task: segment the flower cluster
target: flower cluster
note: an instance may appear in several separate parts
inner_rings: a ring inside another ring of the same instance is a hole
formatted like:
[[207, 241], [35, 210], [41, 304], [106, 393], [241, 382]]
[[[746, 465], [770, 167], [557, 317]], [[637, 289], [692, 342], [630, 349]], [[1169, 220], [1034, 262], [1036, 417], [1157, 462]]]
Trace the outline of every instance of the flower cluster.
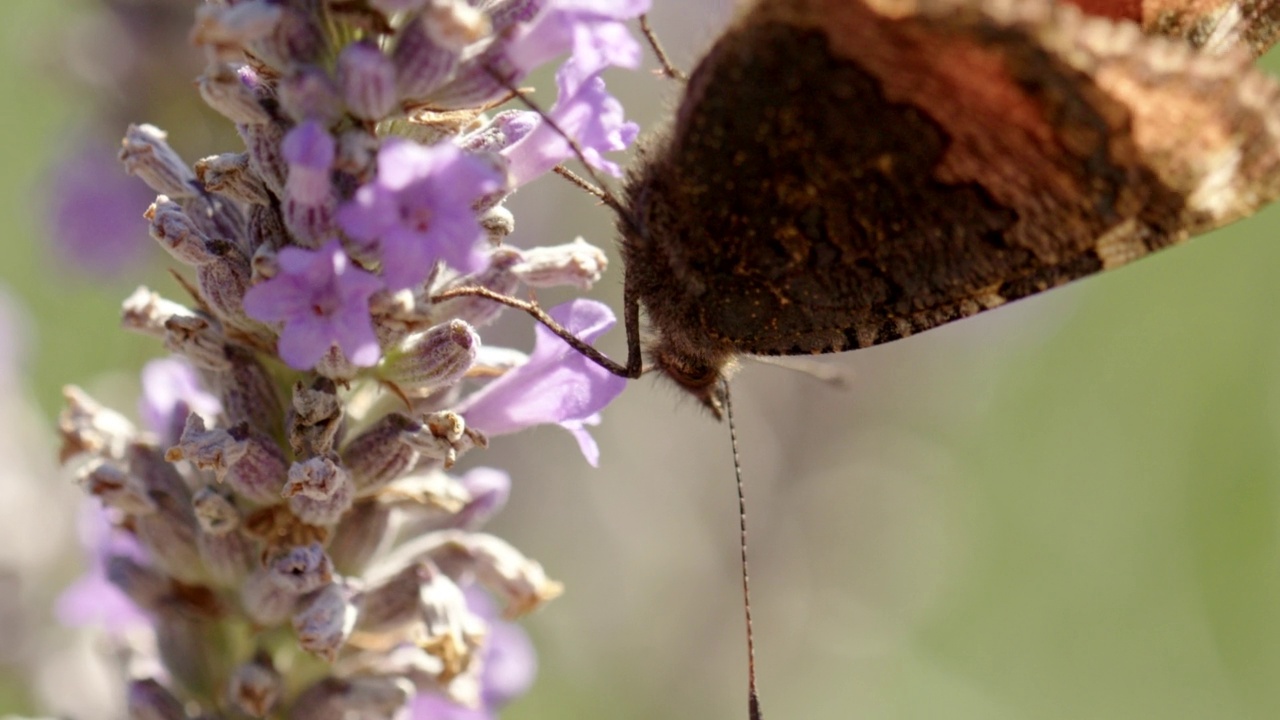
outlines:
[[[494, 468], [450, 473], [458, 458], [498, 435], [549, 422], [569, 429], [592, 464], [599, 453], [587, 430], [625, 382], [582, 358], [542, 327], [531, 354], [484, 344], [480, 334], [504, 306], [471, 296], [438, 297], [446, 290], [473, 285], [508, 295], [526, 287], [591, 287], [605, 268], [604, 254], [583, 240], [531, 249], [508, 244], [515, 220], [502, 203], [510, 193], [574, 155], [569, 135], [585, 159], [603, 172], [618, 172], [604, 154], [627, 147], [636, 133], [599, 75], [608, 66], [637, 66], [641, 51], [623, 23], [646, 10], [647, 0], [211, 0], [198, 9], [191, 37], [209, 62], [197, 85], [203, 100], [234, 123], [245, 149], [186, 163], [151, 125], [130, 126], [119, 157], [158, 194], [145, 215], [152, 237], [189, 270], [190, 308], [142, 287], [124, 303], [124, 327], [156, 338], [174, 355], [145, 368], [138, 424], [71, 387], [60, 423], [62, 462], [103, 508], [92, 536], [92, 570], [61, 601], [66, 621], [107, 626], [129, 655], [127, 700], [131, 717], [488, 718], [532, 681], [533, 649], [513, 621], [561, 592], [538, 563], [480, 527], [504, 505], [512, 480]], [[558, 98], [546, 115], [501, 106], [528, 71], [559, 58]], [[591, 342], [615, 322], [605, 306], [581, 298], [549, 311], [568, 330]]]

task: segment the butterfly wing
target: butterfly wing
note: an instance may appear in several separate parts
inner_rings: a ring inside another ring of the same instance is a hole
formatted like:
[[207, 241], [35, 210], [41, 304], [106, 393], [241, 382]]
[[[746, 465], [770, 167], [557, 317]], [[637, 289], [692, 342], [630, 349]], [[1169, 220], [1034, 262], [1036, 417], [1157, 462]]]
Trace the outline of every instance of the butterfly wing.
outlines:
[[1273, 81], [1253, 69], [1245, 53], [1204, 54], [1182, 43], [1143, 36], [1137, 26], [1084, 16], [1075, 8], [1037, 0], [765, 0], [743, 16], [715, 45], [693, 74], [670, 133], [644, 150], [626, 188], [634, 217], [623, 233], [631, 294], [645, 307], [662, 353], [717, 368], [735, 353], [791, 354], [848, 350], [901, 338], [1129, 261], [1244, 216], [1280, 195], [1280, 93]]

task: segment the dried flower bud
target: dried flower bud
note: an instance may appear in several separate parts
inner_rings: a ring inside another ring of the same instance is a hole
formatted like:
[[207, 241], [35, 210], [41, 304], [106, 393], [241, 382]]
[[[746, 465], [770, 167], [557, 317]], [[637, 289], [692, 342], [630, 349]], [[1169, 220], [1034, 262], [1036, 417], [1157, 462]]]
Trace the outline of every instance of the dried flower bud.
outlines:
[[309, 65], [296, 67], [294, 72], [279, 81], [278, 89], [280, 105], [291, 118], [299, 123], [309, 120], [319, 121], [326, 125], [339, 119], [342, 115], [343, 101], [338, 87], [334, 80], [321, 68]]
[[155, 512], [157, 508], [155, 501], [151, 498], [142, 482], [117, 461], [108, 461], [99, 459], [88, 463], [78, 475], [77, 480], [91, 496], [98, 498], [105, 507], [112, 508], [131, 516], [143, 515]]
[[428, 562], [419, 565], [420, 584], [418, 594], [422, 624], [421, 634], [417, 644], [429, 653], [441, 659], [443, 665], [438, 679], [445, 684], [466, 672], [475, 658], [485, 631], [485, 623], [470, 610], [463, 592], [451, 578]]
[[346, 470], [329, 457], [321, 456], [293, 464], [288, 471], [288, 480], [280, 494], [289, 500], [289, 507], [301, 521], [314, 525], [331, 525], [336, 523], [351, 506], [355, 496], [355, 487], [350, 475]]
[[333, 662], [355, 627], [358, 611], [351, 601], [352, 590], [334, 582], [301, 600], [299, 609], [292, 619], [293, 626], [303, 649], [329, 662]]
[[479, 335], [463, 320], [452, 320], [410, 337], [398, 348], [388, 352], [378, 368], [379, 377], [393, 384], [408, 395], [421, 395], [461, 380], [473, 363], [480, 343]]
[[416, 104], [431, 96], [433, 92], [451, 79], [459, 64], [462, 48], [453, 48], [442, 45], [434, 39], [428, 28], [428, 20], [421, 14], [408, 20], [398, 34], [392, 58], [395, 67], [398, 96], [405, 104]]
[[239, 2], [229, 7], [207, 4], [197, 8], [195, 24], [190, 35], [191, 44], [204, 47], [213, 60], [233, 60], [242, 58], [244, 49], [250, 43], [269, 36], [279, 23], [283, 12], [281, 8], [268, 2]]
[[342, 98], [351, 114], [365, 120], [376, 121], [390, 114], [395, 107], [397, 97], [396, 68], [389, 58], [371, 41], [359, 41], [347, 45], [340, 54], [337, 61], [337, 81]]
[[319, 589], [333, 580], [333, 571], [332, 564], [320, 543], [315, 542], [305, 546], [294, 546], [276, 554], [266, 561], [265, 565], [273, 581], [280, 587], [300, 596]]
[[344, 415], [343, 406], [336, 393], [336, 387], [333, 382], [325, 378], [318, 378], [309, 389], [300, 382], [294, 384], [292, 404], [288, 422], [288, 436], [290, 445], [296, 456], [303, 458], [326, 454], [331, 451], [342, 425]]
[[204, 158], [195, 163], [195, 174], [206, 191], [216, 193], [251, 205], [268, 205], [271, 200], [267, 190], [262, 181], [251, 168], [249, 155], [243, 151], [239, 153], [225, 153]]
[[130, 125], [122, 142], [122, 146], [118, 156], [124, 165], [126, 172], [140, 178], [158, 193], [176, 198], [195, 196], [197, 192], [196, 176], [183, 160], [166, 142], [167, 134], [154, 125]]
[[59, 461], [64, 464], [81, 455], [90, 455], [114, 459], [123, 459], [128, 445], [136, 435], [136, 429], [125, 417], [99, 404], [77, 386], [65, 386], [62, 390], [65, 406], [58, 419], [58, 430], [62, 443], [59, 453]]
[[177, 259], [191, 266], [198, 266], [211, 263], [214, 259], [209, 249], [210, 240], [194, 222], [180, 205], [164, 195], [159, 195], [143, 215], [149, 222], [149, 232], [167, 251]]
[[366, 591], [361, 595], [359, 617], [356, 627], [363, 633], [399, 635], [410, 625], [419, 621], [421, 609], [419, 591], [424, 582], [438, 573], [429, 561], [419, 560], [411, 563]]
[[122, 327], [156, 337], [165, 337], [165, 322], [173, 317], [193, 318], [198, 316], [195, 312], [180, 304], [163, 298], [158, 294], [141, 285], [122, 303]]
[[205, 73], [196, 80], [201, 97], [212, 108], [235, 123], [249, 125], [263, 124], [271, 121], [272, 116], [262, 104], [257, 92], [246, 84], [237, 68], [226, 63], [217, 63], [206, 68]]
[[[509, 619], [520, 617], [534, 610], [563, 593], [563, 584], [548, 579], [541, 565], [525, 556], [504, 540], [492, 535], [481, 533], [456, 533], [450, 532], [437, 539], [438, 546], [429, 550], [429, 555], [441, 569], [453, 577], [473, 574], [481, 584], [507, 602], [503, 614]], [[410, 548], [402, 548], [400, 552], [410, 552]]]
[[359, 497], [366, 497], [412, 469], [419, 459], [419, 453], [409, 445], [413, 436], [424, 428], [420, 423], [400, 413], [390, 413], [351, 441], [342, 453], [343, 462], [351, 472], [357, 488]]
[[446, 470], [451, 468], [460, 456], [477, 447], [487, 447], [488, 443], [487, 437], [483, 433], [467, 427], [461, 415], [451, 411], [442, 411], [428, 414], [424, 419], [425, 431], [414, 434], [410, 440], [411, 446], [420, 452], [423, 457], [442, 461]]
[[153, 679], [130, 681], [127, 693], [128, 716], [133, 720], [187, 720], [187, 714], [183, 705], [171, 692]]
[[197, 612], [199, 608], [181, 604], [171, 607], [166, 605], [153, 613], [153, 626], [155, 630], [156, 646], [164, 666], [178, 687], [189, 693], [199, 696], [209, 696], [224, 689], [220, 684], [224, 676], [215, 670], [219, 660], [218, 655], [209, 651], [224, 639], [223, 629], [211, 617], [203, 616]]
[[545, 288], [569, 285], [584, 290], [589, 290], [600, 278], [607, 266], [607, 257], [603, 251], [579, 237], [569, 244], [534, 248], [522, 251], [524, 260], [512, 269], [523, 283], [531, 287]]
[[164, 345], [166, 349], [189, 360], [193, 366], [202, 370], [217, 372], [226, 372], [232, 369], [232, 363], [228, 360], [226, 350], [227, 340], [216, 323], [205, 317], [197, 316], [182, 316], [174, 315], [164, 322]]
[[250, 429], [245, 423], [231, 427], [228, 433], [229, 437], [243, 446], [243, 454], [230, 466], [225, 476], [226, 484], [238, 494], [255, 503], [268, 504], [279, 502], [281, 489], [284, 484], [289, 464], [280, 448], [270, 437]]
[[212, 471], [217, 482], [224, 483], [229, 468], [241, 460], [247, 452], [248, 442], [244, 439], [248, 434], [248, 429], [243, 423], [237, 426], [241, 439], [233, 438], [228, 431], [217, 428], [211, 430], [207, 429], [203, 417], [193, 412], [188, 415], [178, 444], [166, 450], [165, 459], [170, 462], [188, 461], [201, 470]]
[[252, 718], [265, 718], [276, 706], [284, 690], [282, 678], [267, 654], [259, 652], [252, 661], [238, 665], [232, 673], [229, 684], [228, 697], [235, 708]]
[[491, 28], [487, 15], [463, 0], [431, 0], [422, 14], [424, 24], [431, 39], [440, 46], [449, 48], [459, 52], [490, 34]]

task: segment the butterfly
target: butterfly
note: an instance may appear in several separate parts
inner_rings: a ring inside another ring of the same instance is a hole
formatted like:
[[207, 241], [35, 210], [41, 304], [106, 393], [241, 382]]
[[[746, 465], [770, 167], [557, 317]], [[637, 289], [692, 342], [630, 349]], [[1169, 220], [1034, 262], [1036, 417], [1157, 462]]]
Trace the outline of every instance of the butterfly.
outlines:
[[[760, 0], [741, 13], [692, 72], [670, 127], [641, 145], [617, 207], [624, 262], [628, 363], [605, 365], [631, 378], [640, 375], [642, 355], [720, 417], [728, 380], [740, 355], [793, 355], [853, 350], [903, 338], [1120, 265], [1251, 214], [1280, 195], [1280, 87], [1250, 62], [1275, 41], [1277, 11], [1271, 4], [1081, 1], [1086, 10], [1143, 22], [1100, 17], [1052, 0]], [[641, 346], [639, 311], [647, 317], [650, 340]]]

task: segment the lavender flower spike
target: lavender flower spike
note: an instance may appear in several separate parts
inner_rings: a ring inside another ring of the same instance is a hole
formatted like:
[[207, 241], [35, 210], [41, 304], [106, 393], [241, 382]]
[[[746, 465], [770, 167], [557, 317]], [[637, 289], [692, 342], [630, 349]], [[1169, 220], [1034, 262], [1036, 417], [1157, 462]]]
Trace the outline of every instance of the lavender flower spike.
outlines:
[[[491, 72], [520, 77], [542, 61], [572, 53], [559, 72], [553, 119], [572, 134], [594, 166], [616, 173], [604, 154], [627, 147], [637, 132], [598, 75], [605, 66], [635, 66], [639, 49], [622, 22], [647, 8], [647, 0], [373, 0], [345, 4], [314, 0], [207, 2], [190, 37], [208, 60], [202, 97], [233, 122], [243, 144], [189, 166], [153, 127], [134, 125], [123, 158], [162, 195], [146, 214], [152, 235], [184, 266], [190, 308], [141, 290], [125, 303], [125, 326], [182, 358], [152, 363], [144, 373], [143, 429], [71, 389], [61, 421], [63, 463], [94, 499], [91, 573], [59, 605], [66, 621], [104, 625], [134, 656], [127, 674], [129, 708], [102, 708], [102, 717], [204, 718], [488, 720], [532, 683], [537, 661], [527, 636], [507, 621], [538, 609], [564, 590], [537, 561], [482, 527], [520, 484], [501, 469], [475, 468], [462, 478], [449, 474], [461, 455], [485, 450], [488, 438], [551, 422], [570, 430], [592, 465], [600, 454], [586, 429], [625, 385], [540, 326], [532, 355], [494, 345], [486, 328], [506, 307], [477, 296], [432, 301], [449, 289], [475, 285], [508, 295], [545, 287], [588, 289], [605, 272], [605, 254], [582, 242], [540, 248], [519, 236], [505, 196], [569, 157], [568, 144], [532, 113], [485, 105], [507, 91]], [[615, 322], [605, 306], [580, 298], [550, 311], [570, 331], [591, 342]]]

